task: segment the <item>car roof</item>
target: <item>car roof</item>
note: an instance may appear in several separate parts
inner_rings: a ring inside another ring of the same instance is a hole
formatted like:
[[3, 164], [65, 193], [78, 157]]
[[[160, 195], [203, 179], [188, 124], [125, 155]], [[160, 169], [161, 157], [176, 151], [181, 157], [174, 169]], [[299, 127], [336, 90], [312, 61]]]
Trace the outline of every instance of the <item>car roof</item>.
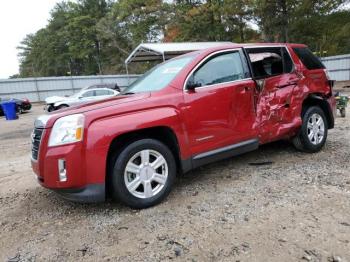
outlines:
[[105, 88], [107, 87], [103, 88], [94, 88], [84, 89], [81, 91], [94, 91], [105, 90], [112, 91], [116, 91], [116, 90], [109, 88]]
[[95, 89], [108, 88], [113, 89], [117, 86], [119, 85], [116, 83], [99, 83], [97, 84], [93, 84], [83, 87], [82, 90], [85, 89], [83, 90], [91, 89]]
[[277, 47], [284, 46], [293, 48], [296, 47], [307, 47], [307, 46], [303, 44], [287, 43], [248, 43], [244, 44], [226, 44], [216, 47], [206, 49], [197, 51], [195, 52], [203, 53], [207, 53], [219, 51], [232, 48], [232, 49], [237, 48], [252, 48], [271, 47]]

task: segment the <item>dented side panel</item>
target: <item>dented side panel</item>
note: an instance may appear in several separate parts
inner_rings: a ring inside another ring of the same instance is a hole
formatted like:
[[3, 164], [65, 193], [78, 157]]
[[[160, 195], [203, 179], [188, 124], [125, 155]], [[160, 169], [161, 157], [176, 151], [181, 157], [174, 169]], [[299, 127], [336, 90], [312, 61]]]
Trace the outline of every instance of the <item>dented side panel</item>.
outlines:
[[334, 109], [334, 103], [331, 102], [332, 93], [330, 85], [325, 73], [323, 69], [313, 70], [307, 70], [299, 59], [294, 53], [291, 48], [288, 48], [296, 68], [292, 73], [275, 76], [264, 80], [262, 91], [259, 93], [257, 101], [257, 114], [256, 125], [259, 129], [259, 135], [260, 143], [266, 143], [285, 138], [293, 137], [298, 131], [302, 123], [302, 113], [303, 103], [310, 95], [315, 94], [319, 95], [323, 100], [328, 102], [332, 112]]

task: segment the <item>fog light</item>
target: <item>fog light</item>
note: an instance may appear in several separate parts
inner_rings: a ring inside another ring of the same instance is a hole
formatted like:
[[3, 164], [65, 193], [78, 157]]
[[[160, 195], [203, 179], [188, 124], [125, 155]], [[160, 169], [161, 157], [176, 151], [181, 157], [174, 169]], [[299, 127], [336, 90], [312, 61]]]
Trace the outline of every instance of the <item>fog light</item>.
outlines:
[[59, 179], [60, 182], [66, 182], [67, 180], [66, 167], [66, 163], [65, 159], [59, 159], [58, 162]]

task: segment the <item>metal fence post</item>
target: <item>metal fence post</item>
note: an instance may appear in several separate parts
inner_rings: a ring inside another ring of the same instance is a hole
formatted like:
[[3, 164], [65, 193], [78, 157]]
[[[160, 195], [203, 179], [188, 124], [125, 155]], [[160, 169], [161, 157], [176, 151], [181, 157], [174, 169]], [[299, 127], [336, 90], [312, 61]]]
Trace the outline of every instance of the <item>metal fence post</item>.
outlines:
[[72, 75], [70, 77], [71, 82], [71, 86], [73, 94], [75, 93], [74, 86], [74, 81]]
[[38, 102], [41, 102], [41, 99], [38, 85], [36, 76], [34, 79], [34, 82], [37, 96]]

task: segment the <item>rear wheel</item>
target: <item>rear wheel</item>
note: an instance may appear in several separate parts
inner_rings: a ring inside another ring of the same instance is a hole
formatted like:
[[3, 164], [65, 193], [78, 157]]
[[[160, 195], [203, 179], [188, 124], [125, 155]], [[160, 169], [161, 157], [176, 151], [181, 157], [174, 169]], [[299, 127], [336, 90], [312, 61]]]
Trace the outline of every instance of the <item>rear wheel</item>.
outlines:
[[18, 114], [22, 114], [23, 112], [23, 110], [21, 106], [17, 106], [17, 110], [16, 110]]
[[143, 139], [132, 143], [125, 147], [119, 154], [115, 156], [112, 162], [113, 167], [110, 174], [112, 191], [112, 197], [133, 208], [146, 208], [160, 203], [170, 192], [176, 176], [176, 165], [175, 160], [171, 152], [165, 144], [153, 139]]
[[303, 122], [300, 130], [297, 136], [293, 138], [293, 143], [296, 148], [301, 151], [308, 152], [312, 153], [320, 151], [323, 147], [326, 141], [328, 133], [328, 125], [327, 120], [323, 111], [319, 106], [313, 106], [308, 108], [305, 112], [303, 116]]

